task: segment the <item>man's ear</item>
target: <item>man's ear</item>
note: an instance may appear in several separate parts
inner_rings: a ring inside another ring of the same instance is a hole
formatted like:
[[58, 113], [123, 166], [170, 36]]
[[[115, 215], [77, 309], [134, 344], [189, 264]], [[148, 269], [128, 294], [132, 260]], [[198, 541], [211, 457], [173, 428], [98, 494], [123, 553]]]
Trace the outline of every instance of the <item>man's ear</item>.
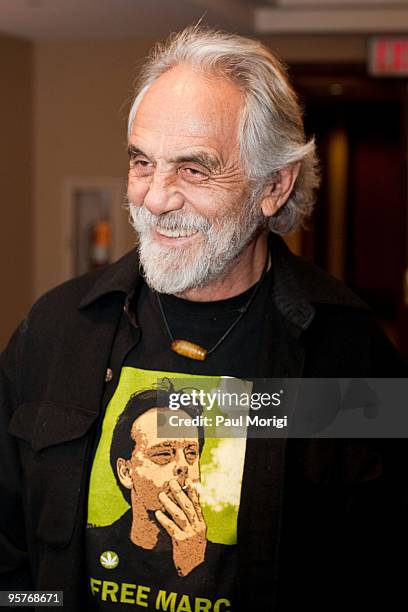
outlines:
[[132, 485], [133, 485], [128, 461], [122, 458], [118, 458], [117, 461], [116, 466], [118, 477], [122, 485], [128, 489], [132, 489]]
[[277, 213], [279, 209], [283, 206], [288, 199], [292, 191], [295, 182], [298, 176], [300, 169], [300, 162], [296, 162], [279, 170], [266, 188], [261, 203], [261, 208], [265, 217], [270, 217]]

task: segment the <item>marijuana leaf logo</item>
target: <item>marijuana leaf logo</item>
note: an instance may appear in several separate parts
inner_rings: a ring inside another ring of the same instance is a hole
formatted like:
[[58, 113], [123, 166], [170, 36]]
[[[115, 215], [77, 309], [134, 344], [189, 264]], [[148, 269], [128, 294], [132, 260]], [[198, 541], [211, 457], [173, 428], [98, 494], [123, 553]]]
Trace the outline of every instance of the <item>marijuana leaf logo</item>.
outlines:
[[119, 559], [118, 554], [113, 551], [104, 551], [100, 556], [100, 562], [102, 566], [106, 569], [113, 569], [117, 567], [119, 563]]

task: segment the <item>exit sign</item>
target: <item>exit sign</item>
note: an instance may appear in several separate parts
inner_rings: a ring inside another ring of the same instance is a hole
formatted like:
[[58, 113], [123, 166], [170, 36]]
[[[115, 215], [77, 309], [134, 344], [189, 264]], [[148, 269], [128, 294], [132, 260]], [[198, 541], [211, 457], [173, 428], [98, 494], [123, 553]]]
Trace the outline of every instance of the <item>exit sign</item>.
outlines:
[[370, 41], [369, 49], [368, 66], [370, 74], [377, 76], [387, 76], [404, 77], [408, 76], [408, 37], [400, 37], [398, 38], [375, 38]]

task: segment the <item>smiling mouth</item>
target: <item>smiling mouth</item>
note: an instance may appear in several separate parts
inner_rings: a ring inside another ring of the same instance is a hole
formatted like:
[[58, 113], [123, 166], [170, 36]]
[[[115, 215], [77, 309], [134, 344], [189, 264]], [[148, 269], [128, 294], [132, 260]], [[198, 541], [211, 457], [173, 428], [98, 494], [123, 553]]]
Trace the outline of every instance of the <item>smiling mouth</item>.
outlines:
[[172, 229], [156, 228], [157, 233], [162, 236], [170, 238], [180, 238], [189, 237], [194, 235], [198, 233], [198, 230], [184, 230]]

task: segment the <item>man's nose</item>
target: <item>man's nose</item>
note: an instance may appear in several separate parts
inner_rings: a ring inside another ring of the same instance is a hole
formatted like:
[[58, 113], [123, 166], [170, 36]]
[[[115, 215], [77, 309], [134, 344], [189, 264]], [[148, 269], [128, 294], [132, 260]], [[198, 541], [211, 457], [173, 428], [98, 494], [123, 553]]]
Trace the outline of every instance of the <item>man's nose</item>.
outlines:
[[174, 476], [175, 478], [178, 482], [182, 488], [185, 484], [186, 479], [188, 476], [188, 467], [187, 465], [185, 466], [176, 466], [174, 470]]
[[182, 466], [179, 465], [174, 468], [174, 475], [177, 476], [182, 476], [186, 477], [188, 473], [188, 465]]
[[187, 462], [183, 452], [178, 452], [176, 456], [176, 463], [173, 470], [173, 474], [178, 481], [180, 486], [184, 486], [185, 480], [188, 476], [189, 466]]
[[152, 178], [149, 188], [144, 199], [144, 205], [151, 213], [157, 216], [163, 213], [180, 209], [184, 206], [184, 198], [177, 190], [173, 180], [168, 176], [163, 173], [159, 174], [155, 173]]

